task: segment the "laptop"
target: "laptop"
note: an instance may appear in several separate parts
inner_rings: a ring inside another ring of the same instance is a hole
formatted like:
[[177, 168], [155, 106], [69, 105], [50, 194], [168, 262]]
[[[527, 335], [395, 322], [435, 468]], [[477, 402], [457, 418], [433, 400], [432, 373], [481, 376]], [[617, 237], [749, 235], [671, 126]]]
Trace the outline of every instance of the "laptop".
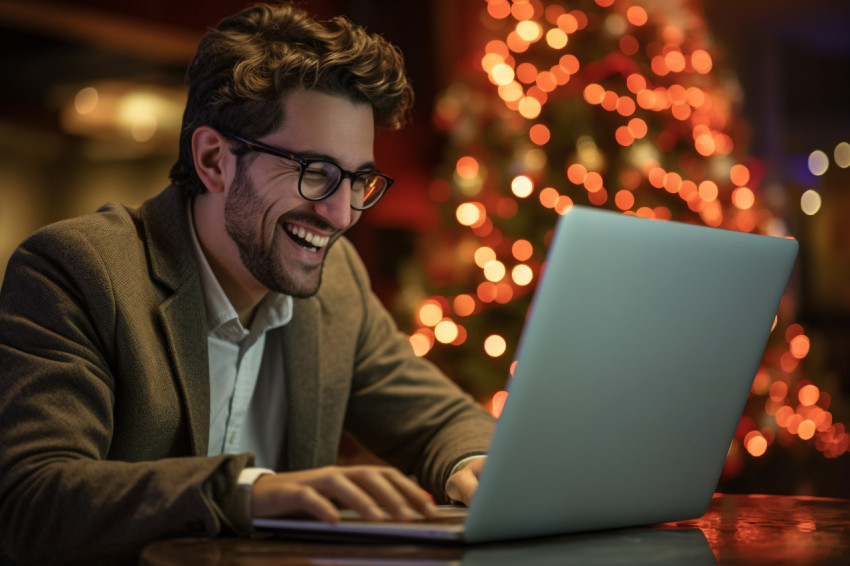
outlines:
[[450, 511], [462, 517], [444, 523], [343, 521], [335, 524], [286, 517], [254, 519], [255, 527], [293, 531], [452, 540], [474, 543], [657, 524], [698, 518], [707, 510], [766, 345], [798, 251], [797, 241], [675, 222], [654, 220], [576, 205], [558, 219], [546, 259], [517, 348], [515, 370], [508, 384], [508, 397], [496, 427], [476, 496], [468, 509]]

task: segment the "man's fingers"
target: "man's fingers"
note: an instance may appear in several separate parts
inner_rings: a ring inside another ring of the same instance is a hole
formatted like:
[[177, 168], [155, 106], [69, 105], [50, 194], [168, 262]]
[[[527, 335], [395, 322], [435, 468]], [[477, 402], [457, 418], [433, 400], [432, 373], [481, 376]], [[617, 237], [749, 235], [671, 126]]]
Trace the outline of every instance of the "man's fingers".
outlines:
[[408, 521], [421, 515], [434, 516], [436, 510], [428, 494], [412, 481], [393, 468], [374, 466], [357, 466], [353, 467], [328, 467], [311, 470], [262, 476], [255, 482], [252, 496], [253, 514], [257, 516], [269, 516], [305, 512], [321, 520], [335, 522], [339, 520], [339, 513], [333, 502], [356, 511], [365, 519], [376, 521], [386, 518], [387, 513], [396, 520]]
[[477, 458], [470, 461], [465, 465], [454, 473], [448, 480], [446, 486], [446, 495], [453, 500], [461, 502], [469, 506], [479, 485], [479, 479], [483, 469], [486, 459], [484, 458]]
[[281, 515], [300, 512], [306, 513], [320, 520], [328, 522], [338, 522], [340, 517], [338, 509], [330, 500], [324, 497], [310, 486], [294, 483], [280, 482], [276, 475], [267, 475], [258, 479], [254, 485], [252, 496], [252, 515], [259, 517]]
[[422, 516], [431, 516], [436, 512], [430, 497], [416, 484], [395, 469], [389, 468], [364, 467], [353, 471], [351, 478], [375, 499], [380, 506], [395, 520], [404, 521], [412, 520]]
[[375, 521], [383, 520], [385, 516], [376, 501], [374, 493], [369, 493], [342, 472], [329, 472], [316, 479], [313, 485], [323, 496], [338, 502], [343, 506], [355, 510], [365, 519]]

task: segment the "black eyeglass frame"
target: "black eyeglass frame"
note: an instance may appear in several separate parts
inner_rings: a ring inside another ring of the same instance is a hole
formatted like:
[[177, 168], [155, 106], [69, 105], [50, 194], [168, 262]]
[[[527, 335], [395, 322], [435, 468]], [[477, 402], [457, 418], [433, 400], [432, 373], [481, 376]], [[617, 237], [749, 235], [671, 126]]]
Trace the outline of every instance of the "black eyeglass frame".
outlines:
[[[300, 196], [306, 200], [316, 202], [326, 199], [335, 193], [346, 178], [351, 180], [352, 188], [357, 179], [372, 176], [376, 176], [385, 180], [386, 185], [378, 196], [370, 204], [360, 207], [351, 204], [352, 209], [362, 211], [369, 209], [379, 202], [386, 192], [394, 182], [392, 178], [378, 171], [348, 171], [342, 168], [338, 163], [324, 159], [305, 158], [297, 155], [268, 145], [261, 142], [234, 135], [224, 134], [226, 137], [244, 144], [249, 150], [274, 156], [295, 162], [299, 164], [300, 170], [297, 188]], [[322, 163], [331, 165], [340, 171], [340, 177], [333, 186], [327, 189], [325, 193], [318, 197], [307, 197], [302, 190], [302, 181], [308, 166], [314, 163]]]

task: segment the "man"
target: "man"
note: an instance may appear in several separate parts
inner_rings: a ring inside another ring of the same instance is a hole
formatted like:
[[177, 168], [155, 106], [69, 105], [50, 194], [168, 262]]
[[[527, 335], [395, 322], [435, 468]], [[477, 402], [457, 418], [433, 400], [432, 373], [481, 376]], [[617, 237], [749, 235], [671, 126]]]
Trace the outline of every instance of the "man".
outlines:
[[[209, 536], [250, 530], [250, 517], [305, 512], [325, 521], [338, 521], [338, 504], [378, 521], [384, 509], [401, 521], [435, 512], [421, 485], [438, 500], [471, 501], [492, 429], [492, 419], [429, 363], [416, 357], [372, 292], [363, 266], [344, 234], [393, 182], [375, 168], [373, 150], [375, 127], [399, 127], [413, 99], [400, 54], [392, 45], [341, 18], [321, 25], [296, 7], [255, 6], [226, 19], [204, 37], [188, 72], [189, 95], [172, 185], [136, 210], [110, 204], [97, 213], [44, 228], [24, 242], [9, 262], [0, 298], [0, 539], [5, 554], [27, 563], [87, 561], [133, 556], [146, 542], [170, 536]], [[380, 466], [334, 467], [343, 428], [399, 469]]]

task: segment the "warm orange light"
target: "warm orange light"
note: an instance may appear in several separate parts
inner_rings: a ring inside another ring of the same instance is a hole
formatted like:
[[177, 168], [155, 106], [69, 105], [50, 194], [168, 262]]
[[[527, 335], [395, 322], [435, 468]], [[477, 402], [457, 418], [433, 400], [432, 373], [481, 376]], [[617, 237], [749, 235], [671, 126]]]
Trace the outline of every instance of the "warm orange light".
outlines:
[[789, 343], [796, 336], [804, 333], [804, 329], [800, 324], [794, 323], [786, 328], [785, 334], [785, 338]]
[[518, 239], [512, 246], [512, 256], [519, 261], [525, 261], [531, 258], [533, 251], [533, 246], [528, 240], [522, 239]]
[[645, 90], [647, 85], [646, 80], [643, 76], [637, 73], [633, 73], [627, 77], [626, 83], [628, 90], [634, 94], [638, 94], [643, 90]]
[[648, 127], [646, 123], [643, 119], [639, 118], [634, 118], [629, 121], [628, 126], [629, 132], [633, 135], [635, 139], [640, 139], [647, 135], [648, 131]]
[[778, 402], [784, 400], [786, 396], [788, 391], [788, 386], [786, 382], [780, 381], [776, 381], [770, 386], [769, 393], [769, 397], [773, 400]]
[[480, 283], [477, 289], [477, 295], [480, 301], [484, 303], [491, 303], [495, 301], [497, 293], [496, 285], [490, 281], [487, 281]]
[[755, 196], [752, 190], [747, 187], [739, 187], [732, 192], [732, 203], [738, 208], [742, 210], [749, 210], [755, 203]]
[[425, 356], [430, 351], [433, 346], [434, 341], [433, 334], [429, 329], [420, 329], [408, 338], [415, 355], [419, 357]]
[[664, 57], [659, 55], [652, 58], [650, 64], [650, 68], [656, 75], [661, 76], [666, 76], [670, 71], [669, 67], [668, 67]]
[[602, 103], [605, 97], [606, 90], [600, 85], [596, 83], [590, 83], [585, 88], [583, 94], [584, 98], [589, 104], [598, 105]]
[[456, 314], [460, 316], [470, 316], [475, 310], [475, 300], [470, 294], [462, 294], [454, 298], [453, 307]]
[[525, 286], [530, 284], [533, 279], [533, 271], [528, 265], [522, 264], [518, 264], [512, 270], [511, 277], [514, 283], [519, 286]]
[[654, 108], [656, 104], [656, 94], [652, 91], [648, 89], [643, 89], [638, 92], [636, 98], [637, 103], [641, 108], [649, 110]]
[[510, 50], [515, 53], [523, 53], [529, 49], [530, 43], [524, 40], [516, 31], [511, 31], [506, 38], [506, 42]]
[[516, 29], [517, 34], [524, 40], [530, 43], [538, 41], [543, 35], [543, 31], [541, 25], [535, 21], [529, 19], [527, 20], [521, 21], [517, 24]]
[[663, 168], [659, 167], [653, 167], [649, 172], [647, 176], [650, 183], [653, 187], [658, 188], [663, 188], [666, 177], [666, 172]]
[[497, 260], [492, 260], [483, 267], [483, 272], [486, 279], [493, 282], [501, 281], [506, 276], [506, 268], [504, 264]]
[[759, 457], [765, 454], [767, 447], [767, 439], [760, 433], [759, 433], [749, 438], [749, 440], [746, 444], [746, 449], [749, 454], [754, 457]]
[[488, 73], [491, 73], [493, 68], [497, 65], [505, 62], [503, 56], [499, 54], [495, 53], [486, 53], [482, 58], [481, 65], [483, 70]]
[[551, 28], [546, 34], [546, 42], [552, 49], [563, 49], [568, 43], [568, 34], [559, 28]]
[[494, 66], [490, 74], [493, 82], [498, 85], [506, 85], [513, 81], [515, 76], [515, 71], [511, 66], [505, 63], [499, 63]]
[[789, 350], [794, 357], [798, 359], [804, 358], [808, 355], [810, 348], [810, 340], [805, 334], [800, 334], [791, 339], [789, 343]]
[[683, 54], [679, 51], [670, 51], [664, 56], [664, 61], [668, 69], [672, 72], [678, 73], [683, 71], [685, 68], [686, 62]]
[[516, 78], [521, 82], [527, 84], [535, 83], [538, 73], [537, 69], [532, 63], [525, 62], [517, 66], [516, 71]]
[[682, 188], [683, 182], [682, 176], [675, 172], [670, 172], [665, 175], [664, 186], [665, 190], [673, 194], [677, 193]]
[[601, 206], [607, 202], [608, 198], [608, 192], [605, 188], [601, 188], [594, 192], [588, 192], [588, 199], [592, 204], [597, 206]]
[[560, 195], [557, 200], [555, 204], [555, 209], [557, 213], [562, 215], [572, 208], [574, 204], [573, 200], [569, 196], [565, 195]]
[[573, 74], [577, 73], [580, 68], [580, 63], [576, 56], [571, 54], [567, 54], [562, 56], [559, 60], [559, 66], [569, 74]]
[[487, 3], [487, 11], [489, 15], [495, 19], [503, 19], [508, 17], [511, 13], [511, 4], [506, 0], [492, 0]]
[[558, 80], [555, 74], [550, 71], [541, 71], [536, 78], [536, 86], [542, 91], [546, 93], [552, 92], [558, 87]]
[[775, 413], [775, 419], [778, 426], [785, 428], [788, 424], [791, 417], [795, 414], [793, 408], [787, 405], [783, 405], [777, 409]]
[[558, 191], [552, 187], [548, 187], [541, 190], [539, 194], [539, 198], [541, 205], [547, 208], [554, 208], [558, 199], [560, 195]]
[[707, 157], [711, 155], [715, 152], [716, 148], [714, 137], [709, 134], [701, 134], [695, 140], [695, 150], [701, 155]]
[[635, 199], [633, 193], [628, 190], [624, 189], [619, 191], [615, 194], [614, 201], [616, 206], [622, 210], [629, 210], [633, 207], [635, 203]]
[[801, 404], [806, 407], [812, 406], [816, 404], [820, 396], [820, 390], [815, 384], [807, 384], [800, 389], [798, 393], [798, 398]]
[[616, 110], [618, 106], [619, 102], [619, 97], [616, 92], [610, 90], [606, 90], [601, 101], [601, 105], [605, 110], [612, 111]]
[[473, 157], [467, 156], [459, 158], [456, 164], [456, 171], [461, 178], [467, 179], [471, 179], [477, 176], [479, 171], [479, 162]]
[[528, 0], [515, 0], [511, 7], [511, 13], [516, 20], [520, 21], [532, 19], [534, 15], [534, 8]]
[[483, 268], [488, 262], [495, 260], [497, 256], [494, 250], [487, 246], [481, 246], [474, 251], [473, 258], [474, 262], [479, 268]]
[[623, 35], [620, 39], [619, 43], [620, 49], [625, 55], [631, 56], [637, 53], [640, 49], [640, 45], [638, 41], [634, 36], [630, 35]]
[[486, 354], [492, 357], [500, 357], [505, 353], [507, 346], [505, 339], [502, 336], [493, 334], [487, 337], [484, 342], [484, 349]]
[[581, 164], [576, 163], [570, 165], [567, 169], [567, 177], [570, 182], [576, 185], [580, 185], [583, 184], [588, 174], [587, 169]]
[[603, 188], [603, 178], [598, 172], [594, 171], [589, 171], [585, 177], [584, 181], [584, 185], [587, 191], [591, 193], [599, 191]]
[[468, 226], [473, 226], [481, 222], [484, 215], [483, 207], [480, 203], [470, 202], [459, 204], [456, 210], [456, 218], [461, 225]]
[[443, 311], [441, 306], [435, 301], [427, 301], [419, 308], [418, 317], [421, 323], [426, 326], [432, 327], [439, 323], [443, 316]]
[[626, 13], [627, 21], [634, 26], [642, 26], [646, 24], [648, 20], [648, 15], [646, 11], [643, 7], [637, 6], [632, 6], [628, 8]]
[[556, 23], [559, 29], [563, 30], [565, 33], [569, 34], [573, 33], [579, 29], [579, 23], [576, 17], [571, 13], [567, 13], [558, 17]]
[[513, 194], [519, 198], [526, 198], [533, 192], [534, 186], [533, 181], [527, 175], [519, 175], [512, 180], [511, 185], [511, 190]]
[[541, 102], [533, 97], [529, 97], [520, 98], [518, 110], [523, 117], [527, 119], [533, 119], [538, 117], [542, 110]]
[[697, 73], [706, 74], [710, 72], [713, 64], [711, 56], [707, 51], [699, 49], [701, 50], [695, 50], [691, 55], [691, 65]]
[[508, 47], [506, 43], [497, 39], [495, 39], [488, 42], [485, 46], [485, 53], [490, 54], [494, 54], [499, 55], [503, 59], [508, 58], [510, 54]]
[[627, 126], [619, 126], [615, 132], [615, 141], [622, 146], [626, 147], [630, 145], [635, 142], [635, 137]]
[[780, 357], [779, 364], [780, 362], [780, 367], [784, 372], [789, 373], [793, 372], [799, 365], [800, 360], [792, 355], [790, 352], [784, 352]]
[[706, 180], [701, 182], [698, 188], [699, 196], [704, 200], [709, 202], [717, 199], [719, 192], [717, 184], [710, 180]]
[[750, 178], [750, 173], [749, 169], [745, 166], [741, 164], [737, 164], [732, 166], [730, 170], [730, 179], [734, 185], [739, 186], [745, 185], [749, 182]]
[[616, 108], [617, 112], [621, 115], [627, 117], [632, 115], [636, 110], [636, 106], [635, 102], [631, 97], [625, 96], [621, 96], [618, 101]]
[[797, 428], [797, 433], [800, 438], [804, 440], [809, 440], [814, 436], [817, 429], [817, 425], [811, 420], [806, 419], [799, 424]]
[[691, 107], [685, 102], [681, 102], [679, 103], [674, 103], [671, 108], [671, 112], [675, 118], [681, 121], [684, 121], [691, 117], [692, 111]]
[[450, 344], [457, 338], [459, 333], [457, 325], [449, 319], [445, 319], [438, 323], [434, 329], [435, 339], [439, 342], [445, 344]]
[[549, 128], [543, 124], [534, 124], [529, 131], [529, 137], [532, 142], [537, 145], [544, 145], [550, 140], [551, 136]]
[[495, 301], [500, 304], [506, 304], [510, 302], [513, 298], [513, 286], [507, 282], [503, 281], [496, 284], [496, 297]]
[[495, 418], [499, 418], [503, 410], [505, 404], [508, 397], [508, 392], [503, 390], [494, 394], [491, 400], [491, 406], [490, 411], [491, 415]]
[[763, 370], [759, 370], [754, 378], [751, 388], [752, 393], [758, 395], [762, 395], [768, 392], [770, 384], [770, 377], [767, 371]]

